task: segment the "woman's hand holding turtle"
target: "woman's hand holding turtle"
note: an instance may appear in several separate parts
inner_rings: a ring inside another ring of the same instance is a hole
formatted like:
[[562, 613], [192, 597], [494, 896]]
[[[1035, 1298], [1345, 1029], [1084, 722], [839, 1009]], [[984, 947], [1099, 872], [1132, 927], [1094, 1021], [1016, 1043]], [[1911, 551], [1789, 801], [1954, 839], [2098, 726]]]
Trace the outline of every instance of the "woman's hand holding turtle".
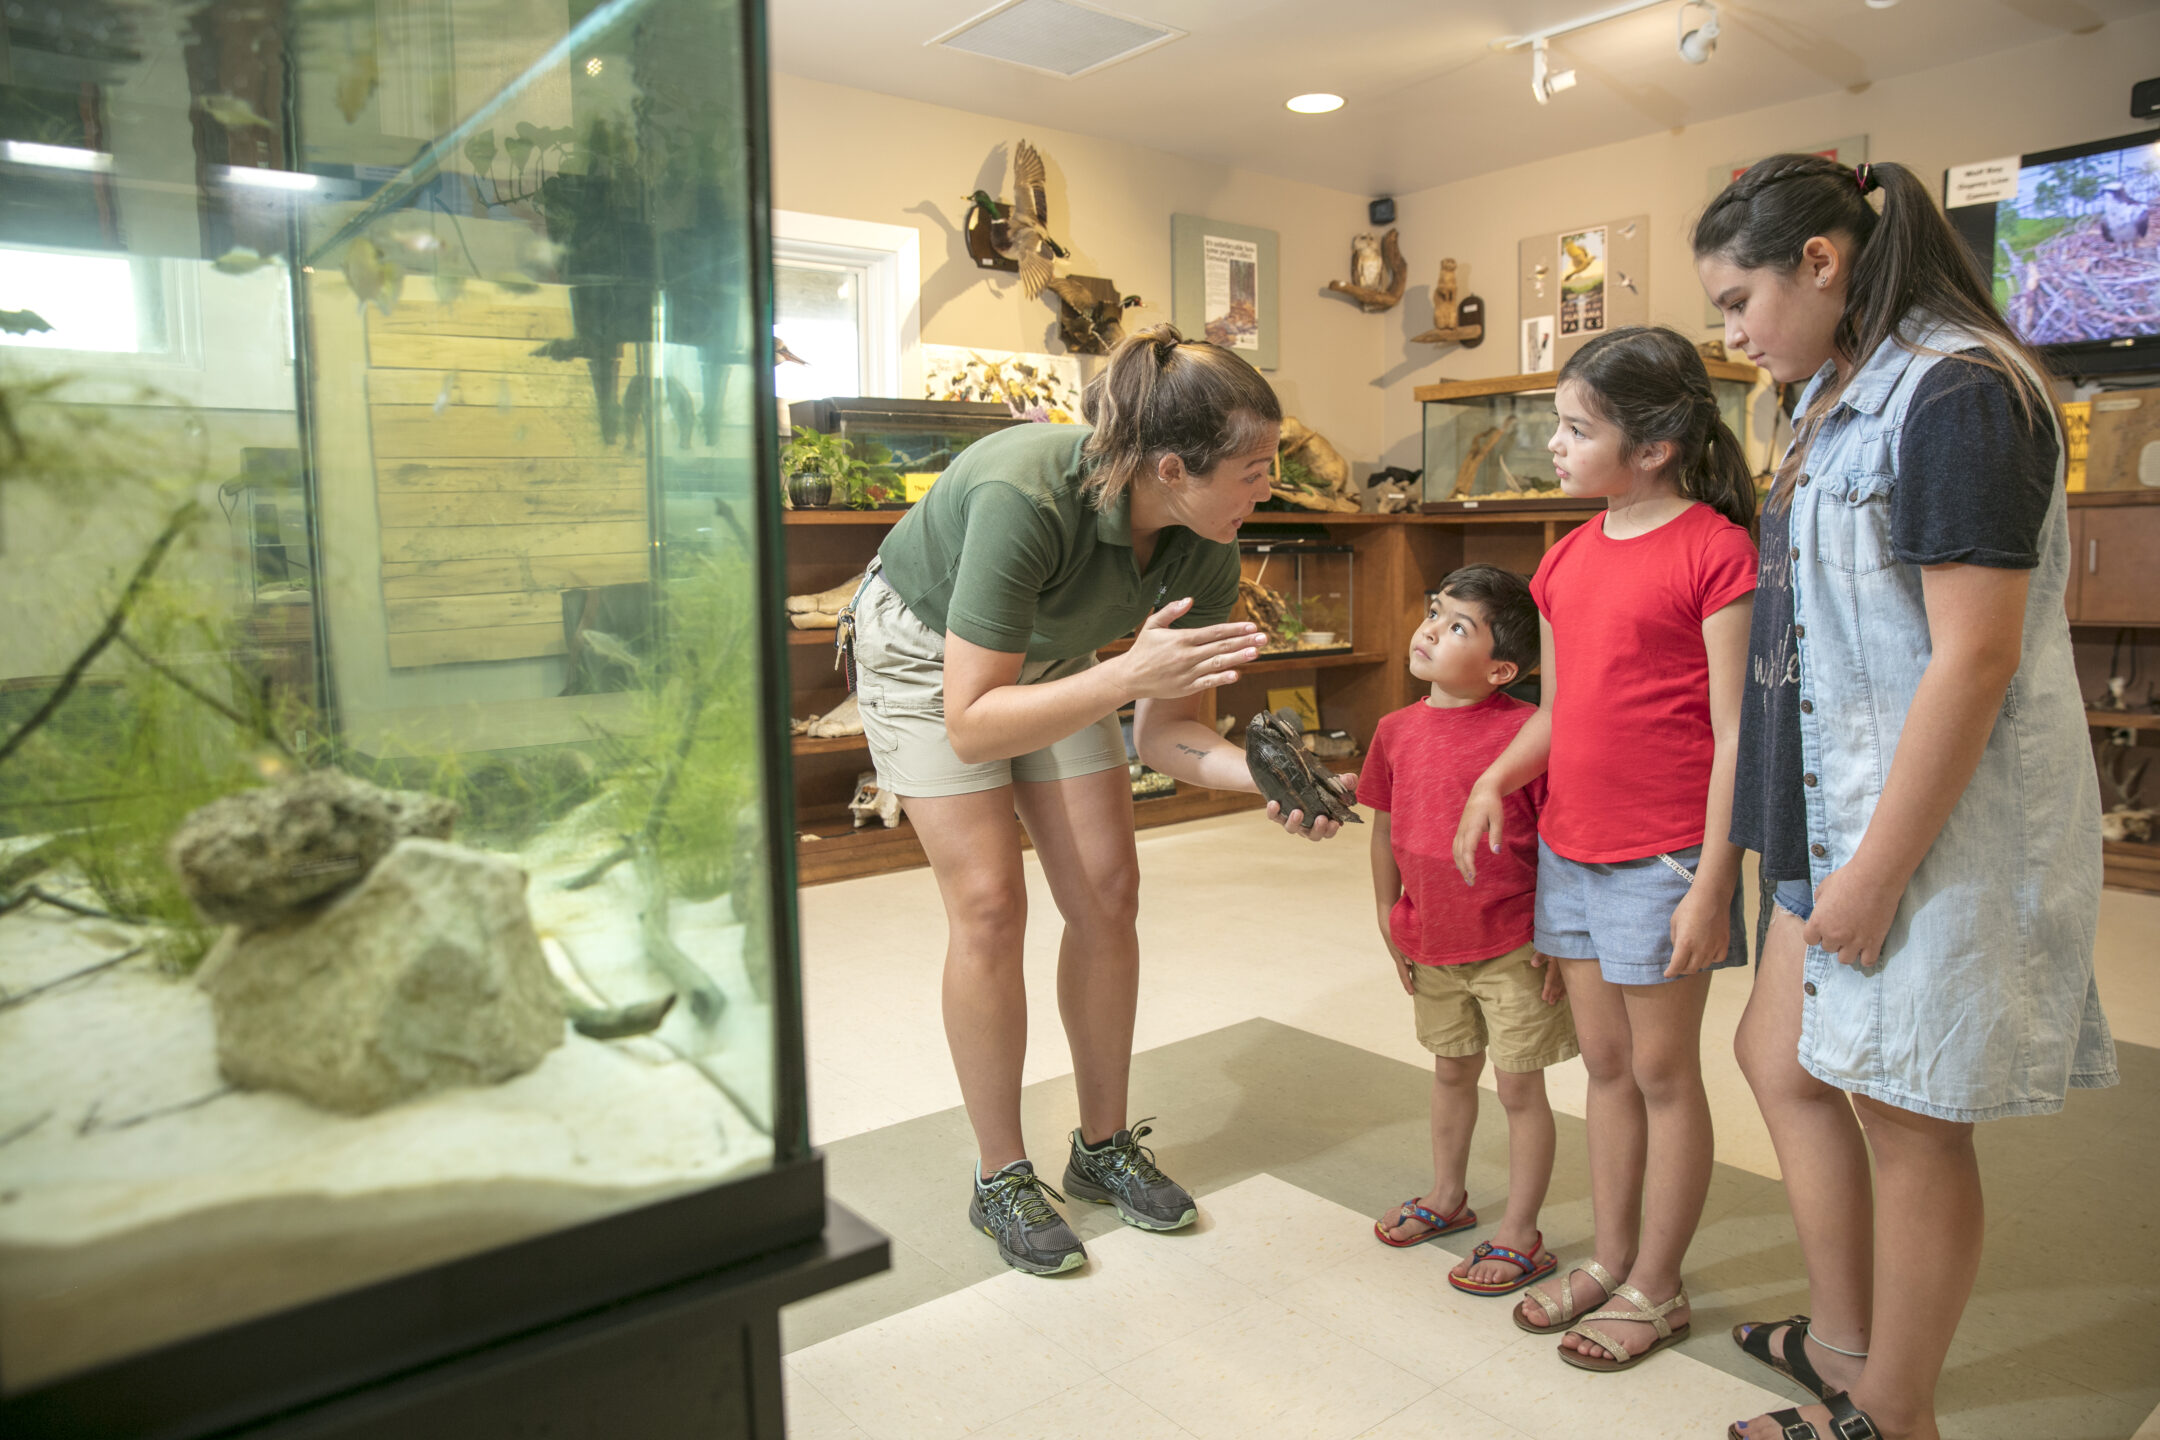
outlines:
[[1171, 601], [1147, 617], [1140, 628], [1130, 649], [1110, 663], [1120, 667], [1122, 688], [1136, 699], [1176, 699], [1235, 682], [1240, 677], [1237, 667], [1257, 657], [1261, 643], [1257, 627], [1244, 621], [1183, 630], [1170, 627], [1191, 609], [1191, 598]]
[[[1323, 841], [1331, 838], [1343, 828], [1341, 823], [1326, 815], [1315, 816], [1308, 829], [1302, 810], [1294, 809], [1285, 814], [1278, 802], [1272, 800], [1267, 803], [1266, 813], [1269, 820], [1280, 825], [1291, 835], [1311, 841]], [[1355, 795], [1357, 776], [1356, 772], [1345, 772], [1338, 777], [1350, 794]]]

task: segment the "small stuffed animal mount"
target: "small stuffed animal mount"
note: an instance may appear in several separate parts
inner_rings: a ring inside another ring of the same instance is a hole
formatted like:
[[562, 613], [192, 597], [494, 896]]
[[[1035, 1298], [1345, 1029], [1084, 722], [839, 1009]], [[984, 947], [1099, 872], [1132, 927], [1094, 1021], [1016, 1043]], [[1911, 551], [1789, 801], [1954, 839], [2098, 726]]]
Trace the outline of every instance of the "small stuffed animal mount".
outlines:
[[1123, 338], [1122, 311], [1144, 303], [1138, 295], [1122, 295], [1114, 281], [1101, 277], [1072, 275], [1054, 277], [1044, 287], [1057, 298], [1059, 335], [1066, 346], [1074, 354], [1105, 355]]
[[1722, 362], [1728, 360], [1728, 353], [1722, 339], [1696, 341], [1696, 348], [1701, 356], [1707, 361], [1717, 361]]
[[1329, 291], [1347, 296], [1368, 313], [1381, 313], [1392, 309], [1401, 299], [1407, 279], [1407, 266], [1398, 243], [1399, 230], [1391, 228], [1378, 241], [1369, 233], [1353, 237], [1352, 278], [1351, 282], [1331, 281], [1328, 286]]
[[1413, 338], [1413, 343], [1445, 344], [1453, 342], [1472, 349], [1483, 340], [1483, 300], [1475, 296], [1458, 297], [1459, 278], [1457, 261], [1451, 256], [1443, 259], [1433, 290], [1434, 328]]

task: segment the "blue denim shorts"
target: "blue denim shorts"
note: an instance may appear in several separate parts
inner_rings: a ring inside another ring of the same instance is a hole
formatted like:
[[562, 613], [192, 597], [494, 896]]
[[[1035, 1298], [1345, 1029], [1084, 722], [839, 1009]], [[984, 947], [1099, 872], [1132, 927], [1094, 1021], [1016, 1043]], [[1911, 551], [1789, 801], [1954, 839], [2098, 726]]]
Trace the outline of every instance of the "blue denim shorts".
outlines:
[[[1597, 959], [1604, 980], [1618, 985], [1651, 985], [1667, 983], [1663, 971], [1672, 960], [1671, 917], [1692, 883], [1667, 863], [1667, 858], [1692, 873], [1700, 854], [1700, 846], [1670, 854], [1614, 863], [1581, 863], [1556, 855], [1540, 840], [1534, 939], [1538, 951], [1564, 959]], [[1740, 885], [1735, 885], [1731, 904], [1728, 952], [1712, 969], [1746, 965], [1747, 953]]]
[[1813, 887], [1809, 880], [1776, 881], [1772, 898], [1777, 907], [1803, 921], [1810, 918], [1813, 906]]

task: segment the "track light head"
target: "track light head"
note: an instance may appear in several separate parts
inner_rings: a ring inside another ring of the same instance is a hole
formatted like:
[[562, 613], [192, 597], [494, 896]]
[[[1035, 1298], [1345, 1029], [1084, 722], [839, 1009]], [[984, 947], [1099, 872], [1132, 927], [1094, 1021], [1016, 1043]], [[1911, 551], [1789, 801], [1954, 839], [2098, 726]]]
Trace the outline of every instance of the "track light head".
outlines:
[[1571, 88], [1576, 84], [1576, 72], [1572, 69], [1554, 71], [1549, 68], [1548, 41], [1542, 37], [1533, 41], [1532, 86], [1534, 100], [1542, 105], [1547, 103], [1552, 95]]
[[[1720, 30], [1720, 18], [1715, 0], [1686, 0], [1675, 14], [1679, 56], [1687, 63], [1697, 65], [1705, 63], [1714, 51]], [[1688, 12], [1692, 7], [1708, 11], [1707, 19], [1696, 28], [1690, 29], [1687, 22]]]

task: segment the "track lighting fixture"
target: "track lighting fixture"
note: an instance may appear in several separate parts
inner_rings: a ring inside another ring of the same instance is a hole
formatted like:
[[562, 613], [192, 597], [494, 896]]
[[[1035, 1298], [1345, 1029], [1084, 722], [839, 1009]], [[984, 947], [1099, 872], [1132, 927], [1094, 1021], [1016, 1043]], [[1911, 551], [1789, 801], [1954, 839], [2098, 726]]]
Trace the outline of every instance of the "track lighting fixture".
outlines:
[[1540, 36], [1533, 43], [1532, 92], [1538, 104], [1547, 104], [1552, 95], [1573, 87], [1576, 82], [1576, 73], [1572, 68], [1553, 72], [1549, 67], [1548, 41]]
[[[1676, 29], [1679, 55], [1687, 63], [1697, 65], [1705, 63], [1715, 49], [1720, 29], [1720, 18], [1715, 0], [1684, 0], [1676, 14]], [[1694, 8], [1708, 11], [1707, 20], [1696, 28], [1689, 29], [1688, 14]]]

